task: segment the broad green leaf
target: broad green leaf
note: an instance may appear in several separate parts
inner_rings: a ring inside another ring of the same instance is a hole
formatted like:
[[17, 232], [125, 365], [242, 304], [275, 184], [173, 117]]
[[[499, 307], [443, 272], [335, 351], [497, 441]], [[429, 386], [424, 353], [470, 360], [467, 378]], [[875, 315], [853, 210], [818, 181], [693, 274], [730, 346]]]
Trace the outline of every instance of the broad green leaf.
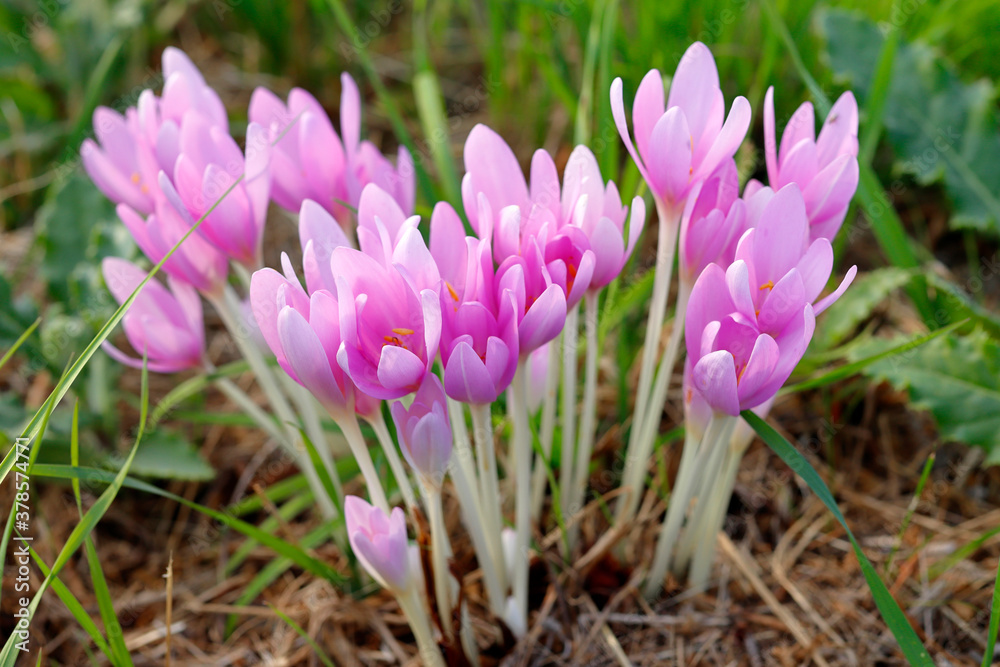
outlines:
[[[995, 158], [1000, 152], [1000, 114], [996, 111], [994, 86], [985, 81], [963, 82], [950, 63], [932, 48], [921, 42], [901, 42], [896, 55], [892, 80], [885, 104], [884, 123], [887, 137], [895, 152], [897, 170], [914, 176], [923, 185], [942, 181], [953, 207], [952, 228], [970, 228], [1000, 236], [1000, 165]], [[821, 14], [820, 25], [826, 39], [829, 61], [835, 75], [849, 81], [863, 104], [871, 89], [872, 79], [885, 38], [879, 28], [862, 14], [832, 8]]]
[[[1000, 445], [1000, 344], [978, 329], [969, 335], [961, 337], [941, 337], [901, 355], [880, 361], [867, 367], [864, 372], [872, 377], [888, 380], [895, 388], [908, 390], [913, 407], [930, 411], [937, 422], [942, 438], [984, 447], [989, 452], [996, 452]], [[892, 346], [898, 341], [880, 339], [853, 351], [852, 355], [862, 358], [875, 351]]]
[[197, 447], [178, 434], [161, 429], [150, 433], [142, 447], [137, 453], [132, 464], [131, 473], [136, 476], [163, 479], [171, 479], [195, 481], [205, 481], [213, 478], [216, 473], [212, 466], [206, 461]]

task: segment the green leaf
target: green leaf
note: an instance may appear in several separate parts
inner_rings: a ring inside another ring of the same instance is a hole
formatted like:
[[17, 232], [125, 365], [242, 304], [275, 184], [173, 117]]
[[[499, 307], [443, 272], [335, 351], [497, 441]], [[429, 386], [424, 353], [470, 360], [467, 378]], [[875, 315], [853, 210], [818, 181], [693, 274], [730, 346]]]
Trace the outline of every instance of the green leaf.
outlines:
[[[876, 378], [888, 380], [895, 388], [908, 390], [913, 407], [930, 411], [936, 420], [942, 438], [980, 446], [994, 453], [1000, 446], [1000, 344], [978, 329], [969, 335], [962, 337], [941, 337], [909, 352], [868, 366], [864, 373]], [[893, 345], [895, 341], [877, 340], [852, 352], [853, 355], [864, 356], [878, 349]]]
[[[970, 228], [1000, 236], [1000, 165], [995, 158], [1000, 152], [1000, 114], [996, 111], [994, 87], [987, 81], [964, 83], [949, 62], [935, 50], [921, 42], [899, 43], [892, 79], [885, 103], [884, 123], [887, 137], [895, 152], [897, 170], [914, 176], [921, 185], [943, 182], [953, 207], [952, 228]], [[822, 12], [820, 24], [827, 41], [827, 51], [834, 74], [849, 81], [863, 101], [872, 91], [872, 80], [885, 39], [877, 26], [861, 14], [838, 9]]]
[[772, 450], [797, 474], [802, 478], [816, 495], [832, 513], [845, 530], [861, 566], [862, 572], [869, 586], [882, 617], [895, 637], [904, 655], [911, 665], [919, 667], [934, 667], [934, 663], [922, 644], [905, 614], [892, 596], [857, 542], [827, 485], [805, 458], [780, 434], [749, 409], [740, 414]]
[[212, 466], [206, 461], [197, 447], [178, 434], [159, 429], [149, 435], [133, 461], [131, 470], [133, 475], [143, 477], [196, 481], [205, 481], [213, 478], [216, 473]]

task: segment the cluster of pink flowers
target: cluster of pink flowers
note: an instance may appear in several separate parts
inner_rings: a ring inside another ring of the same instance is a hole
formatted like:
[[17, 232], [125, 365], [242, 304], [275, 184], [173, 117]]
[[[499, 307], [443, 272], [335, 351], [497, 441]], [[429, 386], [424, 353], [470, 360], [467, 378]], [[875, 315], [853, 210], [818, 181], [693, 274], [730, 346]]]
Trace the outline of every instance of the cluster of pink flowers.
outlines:
[[[166, 82], [160, 97], [147, 89], [124, 115], [102, 108], [93, 116], [97, 139], [82, 146], [84, 167], [101, 190], [118, 204], [118, 214], [151, 262], [158, 262], [197, 224], [197, 229], [164, 264], [170, 289], [154, 281], [139, 296], [125, 320], [125, 334], [154, 370], [171, 372], [204, 364], [204, 336], [199, 292], [214, 303], [224, 302], [231, 262], [239, 273], [254, 272], [247, 288], [252, 321], [285, 374], [310, 392], [342, 426], [360, 416], [379, 429], [383, 401], [390, 401], [400, 446], [430, 495], [451, 466], [455, 402], [486, 410], [527, 370], [530, 355], [558, 337], [585, 296], [589, 303], [622, 272], [646, 223], [646, 206], [640, 196], [625, 205], [614, 182], [603, 178], [594, 155], [583, 145], [573, 151], [561, 175], [547, 151], [535, 151], [527, 178], [510, 146], [490, 128], [478, 124], [465, 141], [461, 213], [444, 201], [433, 206], [426, 243], [414, 212], [414, 164], [402, 147], [394, 165], [361, 136], [361, 95], [350, 76], [343, 74], [339, 134], [316, 99], [296, 88], [285, 102], [264, 88], [253, 92], [244, 149], [231, 136], [223, 104], [185, 54], [169, 48], [162, 57]], [[737, 416], [742, 409], [766, 408], [806, 351], [819, 313], [837, 299], [854, 277], [853, 267], [837, 290], [820, 300], [833, 268], [832, 239], [842, 223], [857, 184], [857, 107], [849, 92], [840, 99], [815, 139], [812, 109], [807, 103], [793, 116], [776, 148], [772, 90], [765, 99], [765, 150], [769, 187], [752, 180], [741, 193], [735, 155], [750, 125], [751, 109], [744, 97], [736, 98], [727, 117], [713, 56], [703, 44], [694, 44], [680, 62], [665, 102], [661, 73], [651, 70], [635, 95], [630, 136], [619, 79], [610, 88], [614, 120], [653, 197], [660, 216], [661, 250], [651, 318], [663, 320], [674, 245], [679, 235], [679, 278], [686, 301], [685, 407], [691, 430], [703, 429], [708, 414]], [[351, 544], [373, 577], [402, 596], [413, 581], [403, 514], [375, 498], [372, 476], [365, 474], [377, 508], [351, 496], [345, 510]], [[261, 266], [261, 244], [270, 201], [297, 213], [302, 260], [301, 279], [286, 254], [279, 271]], [[145, 274], [124, 260], [107, 260], [104, 276], [117, 299], [123, 301]], [[491, 552], [498, 582], [515, 578], [491, 535], [476, 544], [481, 559]], [[638, 402], [659, 420], [650, 392], [653, 369], [644, 367]], [[477, 511], [489, 504], [490, 485], [479, 479]], [[520, 612], [507, 619], [512, 626], [523, 626], [527, 588]], [[519, 537], [528, 548], [518, 498]], [[113, 348], [116, 359], [137, 363]]]

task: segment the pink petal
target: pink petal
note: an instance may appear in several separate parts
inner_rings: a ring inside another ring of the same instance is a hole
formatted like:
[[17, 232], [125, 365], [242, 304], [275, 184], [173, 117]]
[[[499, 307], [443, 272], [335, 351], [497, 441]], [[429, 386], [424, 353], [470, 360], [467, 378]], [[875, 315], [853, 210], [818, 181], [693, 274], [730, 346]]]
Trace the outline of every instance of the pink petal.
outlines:
[[695, 363], [691, 374], [693, 387], [698, 390], [713, 409], [736, 417], [740, 411], [740, 405], [734, 359], [731, 353], [725, 350], [719, 350], [704, 356]]

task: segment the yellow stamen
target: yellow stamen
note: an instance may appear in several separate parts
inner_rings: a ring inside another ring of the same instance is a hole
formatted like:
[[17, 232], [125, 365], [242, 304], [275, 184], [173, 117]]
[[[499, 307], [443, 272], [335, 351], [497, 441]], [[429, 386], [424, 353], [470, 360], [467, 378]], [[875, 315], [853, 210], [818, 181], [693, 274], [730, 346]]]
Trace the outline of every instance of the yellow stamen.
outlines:
[[399, 335], [412, 335], [414, 332], [414, 330], [407, 328], [392, 328], [392, 332]]
[[147, 185], [143, 184], [140, 189], [141, 193], [146, 194], [148, 194], [149, 190]]
[[449, 282], [446, 281], [445, 283], [448, 291], [452, 299], [457, 302], [460, 300], [456, 292]]
[[131, 176], [131, 180], [134, 184], [138, 184], [140, 180], [140, 176], [139, 174], [134, 172]]
[[767, 281], [767, 282], [760, 286], [759, 290], [769, 289], [773, 289], [774, 285], [773, 281]]

